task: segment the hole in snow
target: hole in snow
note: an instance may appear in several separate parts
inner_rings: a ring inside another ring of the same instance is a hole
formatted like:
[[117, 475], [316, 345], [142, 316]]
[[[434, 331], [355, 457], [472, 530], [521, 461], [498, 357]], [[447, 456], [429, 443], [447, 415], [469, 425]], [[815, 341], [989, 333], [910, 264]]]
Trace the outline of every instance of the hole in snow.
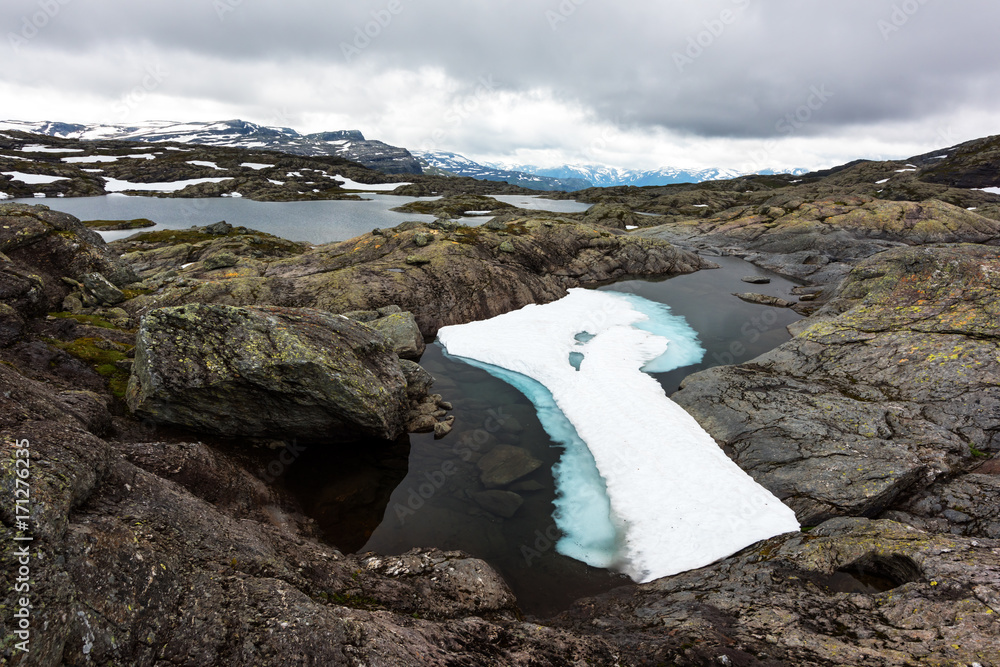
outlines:
[[571, 352], [569, 355], [569, 363], [578, 371], [580, 370], [582, 362], [584, 359], [584, 354], [577, 352]]

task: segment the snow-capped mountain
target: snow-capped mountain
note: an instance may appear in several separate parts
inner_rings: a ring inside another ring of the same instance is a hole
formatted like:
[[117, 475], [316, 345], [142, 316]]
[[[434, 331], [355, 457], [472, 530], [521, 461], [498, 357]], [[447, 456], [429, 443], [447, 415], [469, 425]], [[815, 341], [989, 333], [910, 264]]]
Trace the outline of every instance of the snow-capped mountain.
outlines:
[[413, 153], [430, 167], [441, 169], [456, 175], [491, 181], [503, 181], [529, 189], [549, 191], [557, 190], [574, 191], [591, 187], [592, 183], [585, 179], [572, 176], [560, 177], [530, 173], [523, 170], [500, 168], [475, 162], [461, 155], [446, 151], [413, 151]]
[[113, 124], [76, 124], [53, 122], [0, 121], [0, 129], [15, 130], [58, 137], [86, 140], [119, 140], [149, 142], [169, 141], [242, 148], [276, 150], [291, 154], [306, 156], [332, 155], [352, 160], [384, 173], [423, 173], [418, 161], [407, 149], [391, 146], [380, 141], [367, 140], [360, 131], [351, 130], [303, 135], [290, 128], [264, 126], [240, 120], [181, 123], [167, 121], [151, 121], [129, 125]]
[[[539, 175], [563, 179], [582, 179], [590, 182], [597, 187], [628, 186], [653, 186], [729, 179], [757, 172], [721, 168], [701, 169], [664, 168], [653, 170], [635, 170], [618, 168], [601, 165], [567, 165], [549, 168], [538, 167], [531, 165], [516, 165], [504, 163], [488, 163], [488, 167], [522, 171]], [[809, 170], [797, 169], [782, 173], [802, 174]], [[758, 173], [767, 174], [778, 173], [770, 169]]]

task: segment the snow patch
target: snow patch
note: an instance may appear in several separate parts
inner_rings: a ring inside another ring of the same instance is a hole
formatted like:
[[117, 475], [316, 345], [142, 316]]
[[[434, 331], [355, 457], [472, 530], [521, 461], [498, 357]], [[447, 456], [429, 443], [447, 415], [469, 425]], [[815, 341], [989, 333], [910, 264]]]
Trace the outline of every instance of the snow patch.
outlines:
[[0, 192], [0, 200], [11, 198], [12, 198], [11, 195], [8, 194], [3, 192]]
[[91, 156], [83, 156], [65, 157], [61, 159], [62, 162], [71, 164], [82, 163], [86, 164], [91, 163], [103, 163], [116, 162], [120, 156], [93, 155]]
[[240, 166], [256, 170], [260, 170], [272, 168], [276, 165], [270, 164], [256, 163], [248, 162], [244, 162]]
[[879, 181], [876, 181], [875, 184], [880, 185], [887, 183], [890, 179], [891, 178], [887, 178]]
[[156, 159], [155, 155], [149, 154], [143, 154], [139, 154], [124, 155], [123, 157], [131, 159], [139, 159], [154, 160]]
[[68, 178], [55, 176], [35, 174], [29, 174], [13, 171], [7, 172], [0, 172], [5, 175], [11, 176], [15, 180], [20, 181], [26, 184], [49, 184], [61, 180], [68, 180]]
[[208, 167], [217, 170], [227, 170], [227, 169], [219, 167], [216, 163], [211, 161], [192, 160], [185, 163], [196, 166]]
[[979, 188], [978, 190], [989, 193], [994, 194], [1000, 195], [1000, 187], [992, 187], [990, 188]]
[[632, 230], [640, 228], [638, 227], [640, 226], [630, 225], [626, 225], [625, 228], [627, 230]]
[[22, 152], [56, 153], [84, 152], [84, 149], [71, 149], [40, 145], [29, 145], [18, 149]]
[[349, 189], [371, 191], [391, 191], [401, 186], [412, 184], [409, 182], [383, 184], [365, 184], [357, 182], [339, 175], [330, 177], [340, 182], [340, 186], [345, 189]]
[[123, 192], [128, 190], [143, 191], [168, 192], [175, 192], [183, 189], [188, 186], [204, 183], [217, 183], [232, 179], [226, 178], [205, 178], [191, 179], [171, 182], [149, 183], [133, 183], [111, 178], [106, 178], [105, 190], [110, 193]]
[[[533, 305], [488, 320], [440, 329], [439, 338], [450, 355], [473, 360], [542, 386], [551, 396], [551, 402], [588, 449], [606, 486], [602, 491], [588, 475], [570, 470], [581, 461], [573, 458], [559, 469], [561, 504], [556, 522], [567, 535], [559, 542], [559, 551], [591, 563], [614, 567], [643, 582], [706, 565], [754, 543], [799, 528], [793, 512], [734, 464], [692, 417], [668, 398], [657, 381], [639, 369], [657, 372], [697, 362], [704, 352], [684, 320], [670, 315], [667, 307], [630, 295], [573, 288], [567, 297], [545, 306]], [[606, 490], [607, 510], [602, 519], [599, 499]], [[570, 361], [571, 352], [582, 356], [578, 370]], [[587, 520], [573, 520], [577, 508]]]
[[268, 183], [269, 182], [275, 185], [282, 186], [286, 183], [283, 181], [279, 181], [271, 179], [268, 179]]

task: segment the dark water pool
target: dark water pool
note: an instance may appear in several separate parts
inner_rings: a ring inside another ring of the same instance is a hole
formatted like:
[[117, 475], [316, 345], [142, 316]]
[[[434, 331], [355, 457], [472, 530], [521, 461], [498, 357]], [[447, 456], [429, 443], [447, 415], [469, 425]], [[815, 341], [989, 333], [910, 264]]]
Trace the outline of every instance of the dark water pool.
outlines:
[[[553, 547], [560, 536], [552, 518], [555, 489], [551, 468], [562, 452], [543, 431], [531, 403], [517, 390], [481, 370], [447, 357], [438, 343], [430, 346], [420, 362], [436, 377], [435, 391], [454, 404], [455, 430], [442, 439], [416, 433], [393, 450], [364, 452], [352, 463], [339, 458], [327, 462], [304, 457], [289, 475], [290, 487], [298, 489], [311, 515], [316, 517], [331, 542], [346, 550], [399, 554], [417, 546], [461, 550], [487, 560], [505, 576], [527, 614], [543, 616], [565, 609], [573, 600], [629, 583], [626, 577], [561, 556]], [[697, 332], [707, 352], [703, 363], [656, 376], [669, 395], [689, 373], [716, 365], [747, 361], [789, 339], [785, 326], [801, 317], [791, 311], [749, 304], [730, 295], [734, 292], [755, 291], [788, 298], [794, 284], [735, 258], [713, 258], [723, 267], [658, 282], [631, 281], [602, 288], [633, 293], [670, 305], [675, 314], [683, 315]], [[483, 484], [477, 461], [499, 445], [510, 445], [543, 462], [539, 468], [508, 487], [515, 495], [491, 493]], [[745, 275], [769, 275], [771, 285], [749, 285], [739, 280]]]

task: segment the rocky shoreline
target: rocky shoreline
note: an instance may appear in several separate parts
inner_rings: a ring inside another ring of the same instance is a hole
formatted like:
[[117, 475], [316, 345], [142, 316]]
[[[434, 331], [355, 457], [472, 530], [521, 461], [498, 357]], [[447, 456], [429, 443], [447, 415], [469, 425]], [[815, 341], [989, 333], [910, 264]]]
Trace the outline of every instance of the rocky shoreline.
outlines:
[[[411, 223], [322, 247], [300, 244], [227, 224], [182, 231], [145, 232], [109, 245], [74, 218], [40, 207], [0, 204], [0, 427], [5, 443], [31, 442], [33, 652], [19, 655], [9, 614], [2, 619], [2, 658], [10, 664], [785, 665], [992, 665], [1000, 651], [1000, 535], [996, 518], [1000, 444], [1000, 275], [997, 220], [943, 201], [885, 202], [860, 193], [795, 200], [775, 201], [684, 218], [681, 208], [630, 235], [632, 205], [614, 201], [587, 216], [503, 211], [479, 228], [453, 222]], [[350, 555], [325, 542], [295, 497], [269, 480], [305, 446], [347, 447], [361, 434], [389, 440], [417, 427], [446, 432], [448, 395], [432, 394], [431, 378], [412, 361], [439, 328], [558, 298], [568, 289], [638, 276], [667, 276], [712, 267], [694, 249], [739, 255], [803, 281], [798, 307], [811, 316], [795, 325], [793, 340], [746, 364], [718, 367], [690, 376], [675, 397], [743, 468], [794, 509], [807, 529], [768, 540], [702, 569], [586, 599], [551, 619], [525, 619], [504, 580], [487, 564], [460, 553], [421, 549], [402, 556]], [[4, 609], [15, 609], [16, 518], [9, 502], [0, 508]], [[10, 458], [0, 464], [4, 491], [12, 498], [17, 472]], [[339, 439], [323, 438], [337, 414]], [[318, 416], [296, 424], [296, 413]]]

